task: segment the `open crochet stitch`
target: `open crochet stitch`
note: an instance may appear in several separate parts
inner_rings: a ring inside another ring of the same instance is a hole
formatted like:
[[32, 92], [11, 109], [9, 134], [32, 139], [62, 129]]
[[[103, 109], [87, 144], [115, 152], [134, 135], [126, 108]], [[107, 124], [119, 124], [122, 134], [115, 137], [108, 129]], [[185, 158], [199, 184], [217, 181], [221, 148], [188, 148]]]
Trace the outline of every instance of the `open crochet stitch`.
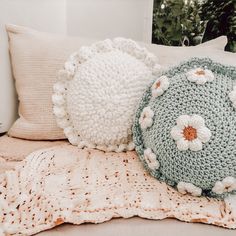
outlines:
[[228, 228], [236, 228], [236, 197], [228, 197], [224, 201], [211, 198], [182, 195], [172, 188], [150, 176], [144, 169], [135, 152], [119, 153], [105, 153], [101, 151], [88, 149], [80, 149], [66, 144], [39, 150], [32, 153], [13, 170], [7, 171], [0, 175], [0, 235], [31, 235], [44, 230], [52, 228], [65, 222], [79, 224], [86, 222], [99, 223], [107, 221], [114, 217], [121, 217], [128, 218], [134, 216], [153, 219], [175, 218], [189, 222], [199, 222], [217, 225]]

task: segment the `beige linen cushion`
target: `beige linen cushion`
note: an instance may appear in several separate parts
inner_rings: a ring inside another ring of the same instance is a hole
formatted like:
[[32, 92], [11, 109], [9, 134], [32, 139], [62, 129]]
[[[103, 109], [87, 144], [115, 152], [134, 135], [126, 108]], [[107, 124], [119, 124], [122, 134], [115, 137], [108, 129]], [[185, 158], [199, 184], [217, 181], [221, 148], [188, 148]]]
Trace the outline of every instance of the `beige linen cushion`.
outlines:
[[9, 47], [14, 78], [16, 83], [16, 88], [19, 101], [19, 117], [9, 131], [9, 135], [15, 137], [36, 140], [53, 140], [65, 138], [63, 132], [56, 124], [52, 111], [52, 104], [51, 100], [52, 92], [52, 86], [56, 80], [57, 71], [63, 67], [64, 63], [70, 54], [85, 44], [89, 44], [94, 40], [90, 40], [81, 38], [70, 38], [59, 35], [52, 35], [35, 31], [27, 28], [11, 25], [7, 25], [7, 29], [9, 37]]
[[224, 64], [236, 65], [236, 54], [231, 53], [227, 52], [224, 51], [224, 46], [227, 42], [227, 38], [224, 36], [222, 36], [215, 39], [199, 45], [198, 46], [182, 47], [169, 46], [149, 44], [141, 44], [144, 46], [150, 51], [159, 57], [159, 62], [162, 66], [167, 67], [175, 65], [178, 65], [181, 61], [191, 59], [189, 58], [196, 57], [209, 57], [213, 60], [217, 61]]
[[[65, 137], [62, 130], [57, 127], [55, 119], [53, 115], [51, 98], [52, 94], [52, 86], [56, 80], [58, 70], [63, 68], [64, 63], [71, 53], [78, 50], [83, 45], [89, 45], [96, 40], [77, 37], [68, 37], [60, 35], [55, 35], [40, 32], [24, 27], [12, 25], [7, 25], [6, 27], [9, 37], [9, 48], [11, 56], [12, 69], [19, 101], [19, 117], [9, 131], [9, 135], [15, 137], [34, 140], [49, 140], [64, 139]], [[160, 64], [167, 66], [177, 63], [182, 60], [194, 56], [204, 56], [223, 53], [223, 49], [226, 43], [225, 36], [195, 47], [168, 47], [159, 45], [143, 44], [150, 51], [158, 56]]]
[[[28, 155], [33, 152], [40, 149], [53, 147], [55, 146], [68, 144], [69, 146], [69, 142], [67, 140], [47, 141], [37, 141], [27, 140], [10, 137], [8, 135], [4, 135], [0, 137], [0, 163], [5, 162], [3, 163], [7, 163], [8, 161], [12, 162], [16, 161], [19, 162], [25, 159], [27, 155]], [[1, 167], [0, 169], [0, 173], [2, 171]]]

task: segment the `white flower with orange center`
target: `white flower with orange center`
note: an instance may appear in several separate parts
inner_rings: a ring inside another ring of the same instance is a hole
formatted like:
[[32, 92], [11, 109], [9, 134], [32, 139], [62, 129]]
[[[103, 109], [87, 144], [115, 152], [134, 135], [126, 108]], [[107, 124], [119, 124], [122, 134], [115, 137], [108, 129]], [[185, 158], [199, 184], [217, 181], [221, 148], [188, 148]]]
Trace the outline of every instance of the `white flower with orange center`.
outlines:
[[145, 107], [142, 112], [139, 119], [139, 123], [141, 127], [141, 129], [145, 130], [146, 128], [151, 127], [153, 123], [153, 119], [154, 113], [151, 109], [150, 107]]
[[205, 126], [205, 122], [203, 118], [201, 116], [197, 115], [191, 115], [193, 116], [186, 115], [182, 115], [178, 117], [176, 121], [177, 125], [172, 128], [171, 133], [172, 138], [176, 141], [177, 148], [182, 151], [188, 150], [189, 149], [192, 151], [198, 151], [202, 149], [203, 143], [205, 143], [209, 141], [211, 136], [211, 131]]
[[159, 169], [160, 165], [159, 161], [157, 160], [156, 156], [152, 151], [150, 148], [148, 148], [144, 150], [144, 158], [150, 169], [155, 170]]
[[229, 95], [230, 99], [233, 104], [234, 108], [236, 108], [236, 86], [234, 86], [233, 91], [231, 91]]
[[196, 82], [194, 83], [202, 85], [205, 84], [206, 82], [210, 82], [214, 80], [214, 75], [212, 71], [207, 69], [199, 68], [195, 68], [197, 69], [193, 69], [187, 72], [187, 79], [192, 82]]
[[167, 76], [162, 76], [158, 78], [153, 84], [151, 88], [152, 96], [153, 98], [154, 96], [154, 98], [162, 95], [165, 91], [166, 90], [168, 89], [169, 85], [169, 80]]
[[214, 192], [217, 194], [222, 194], [227, 192], [231, 192], [235, 190], [236, 190], [236, 179], [233, 177], [229, 176], [225, 178], [221, 181], [217, 181], [214, 186], [212, 190]]

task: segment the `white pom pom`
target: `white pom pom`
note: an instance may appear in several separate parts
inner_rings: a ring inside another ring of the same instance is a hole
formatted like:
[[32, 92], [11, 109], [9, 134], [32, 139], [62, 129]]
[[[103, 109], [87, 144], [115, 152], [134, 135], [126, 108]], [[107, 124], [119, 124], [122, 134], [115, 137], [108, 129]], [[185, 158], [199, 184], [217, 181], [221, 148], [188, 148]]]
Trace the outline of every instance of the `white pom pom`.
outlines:
[[113, 49], [113, 45], [111, 40], [110, 39], [106, 39], [106, 40], [95, 43], [94, 47], [95, 46], [97, 50], [97, 51], [102, 52], [107, 52], [112, 50]]
[[147, 56], [148, 52], [146, 48], [137, 48], [133, 53], [135, 57], [141, 60], [145, 60], [146, 56]]
[[53, 90], [55, 93], [64, 93], [65, 92], [65, 88], [64, 83], [60, 82], [59, 82], [55, 84], [54, 83]]
[[130, 151], [134, 150], [135, 146], [133, 142], [130, 142], [127, 147], [127, 150]]
[[61, 70], [58, 72], [58, 76], [57, 77], [59, 81], [64, 81], [68, 79], [68, 77], [69, 79], [68, 74], [66, 70]]
[[54, 113], [56, 117], [61, 118], [62, 118], [66, 116], [66, 112], [64, 108], [62, 107], [54, 107], [53, 109], [53, 113]]
[[69, 126], [65, 128], [64, 131], [65, 135], [68, 137], [72, 136], [74, 133], [73, 128], [70, 126]]
[[120, 144], [116, 150], [116, 152], [122, 152], [126, 149], [127, 145], [123, 144], [121, 144], [121, 146]]
[[84, 46], [80, 48], [78, 55], [78, 60], [81, 64], [82, 63], [88, 60], [94, 56], [97, 52], [97, 50], [95, 46], [89, 47]]
[[145, 57], [145, 61], [144, 61], [147, 66], [153, 68], [155, 65], [156, 67], [157, 62], [157, 58], [154, 54], [148, 53], [146, 59]]
[[56, 105], [60, 106], [64, 104], [65, 102], [64, 97], [61, 95], [57, 94], [53, 94], [52, 97], [52, 101], [54, 105]]
[[61, 128], [63, 129], [69, 126], [70, 126], [70, 124], [69, 120], [65, 117], [61, 119], [57, 118], [57, 125]]
[[152, 71], [155, 76], [159, 77], [161, 74], [163, 70], [162, 66], [158, 64], [157, 64], [153, 67]]
[[75, 62], [69, 61], [65, 63], [65, 69], [70, 76], [73, 76], [76, 70], [77, 64], [76, 66]]
[[78, 139], [79, 141], [78, 136], [74, 135], [70, 135], [72, 136], [68, 137], [68, 139], [71, 144], [76, 146], [77, 144], [78, 146]]

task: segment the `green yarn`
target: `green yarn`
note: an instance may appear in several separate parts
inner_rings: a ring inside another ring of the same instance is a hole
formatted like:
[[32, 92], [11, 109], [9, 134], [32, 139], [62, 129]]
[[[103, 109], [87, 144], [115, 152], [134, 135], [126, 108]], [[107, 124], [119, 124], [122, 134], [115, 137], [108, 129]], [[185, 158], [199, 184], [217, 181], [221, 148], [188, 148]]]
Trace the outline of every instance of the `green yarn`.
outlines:
[[[156, 178], [176, 188], [179, 182], [190, 183], [202, 190], [201, 194], [206, 196], [217, 197], [225, 197], [229, 192], [217, 193], [212, 191], [217, 181], [222, 181], [227, 177], [231, 177], [236, 178], [236, 111], [229, 97], [230, 93], [236, 84], [236, 67], [222, 65], [207, 58], [193, 58], [161, 74], [169, 78], [169, 87], [165, 90], [163, 94], [154, 98], [152, 96], [152, 86], [155, 81], [155, 79], [144, 94], [137, 110], [133, 127], [133, 137], [137, 152], [146, 169]], [[205, 127], [211, 131], [211, 136], [208, 142], [202, 143], [202, 149], [197, 151], [187, 150], [179, 150], [175, 141], [171, 134], [171, 130], [176, 124], [176, 119], [182, 115], [187, 115], [191, 116], [195, 114], [201, 116], [205, 122]], [[212, 71], [215, 77], [213, 81], [209, 81], [204, 84], [198, 84], [188, 80], [186, 73], [196, 67], [206, 68]], [[140, 126], [140, 117], [145, 107], [149, 107], [154, 113], [152, 125], [144, 130]], [[144, 151], [149, 147], [155, 155], [160, 167], [156, 169], [150, 168], [144, 156]], [[236, 193], [236, 189], [234, 189], [229, 193]]]

